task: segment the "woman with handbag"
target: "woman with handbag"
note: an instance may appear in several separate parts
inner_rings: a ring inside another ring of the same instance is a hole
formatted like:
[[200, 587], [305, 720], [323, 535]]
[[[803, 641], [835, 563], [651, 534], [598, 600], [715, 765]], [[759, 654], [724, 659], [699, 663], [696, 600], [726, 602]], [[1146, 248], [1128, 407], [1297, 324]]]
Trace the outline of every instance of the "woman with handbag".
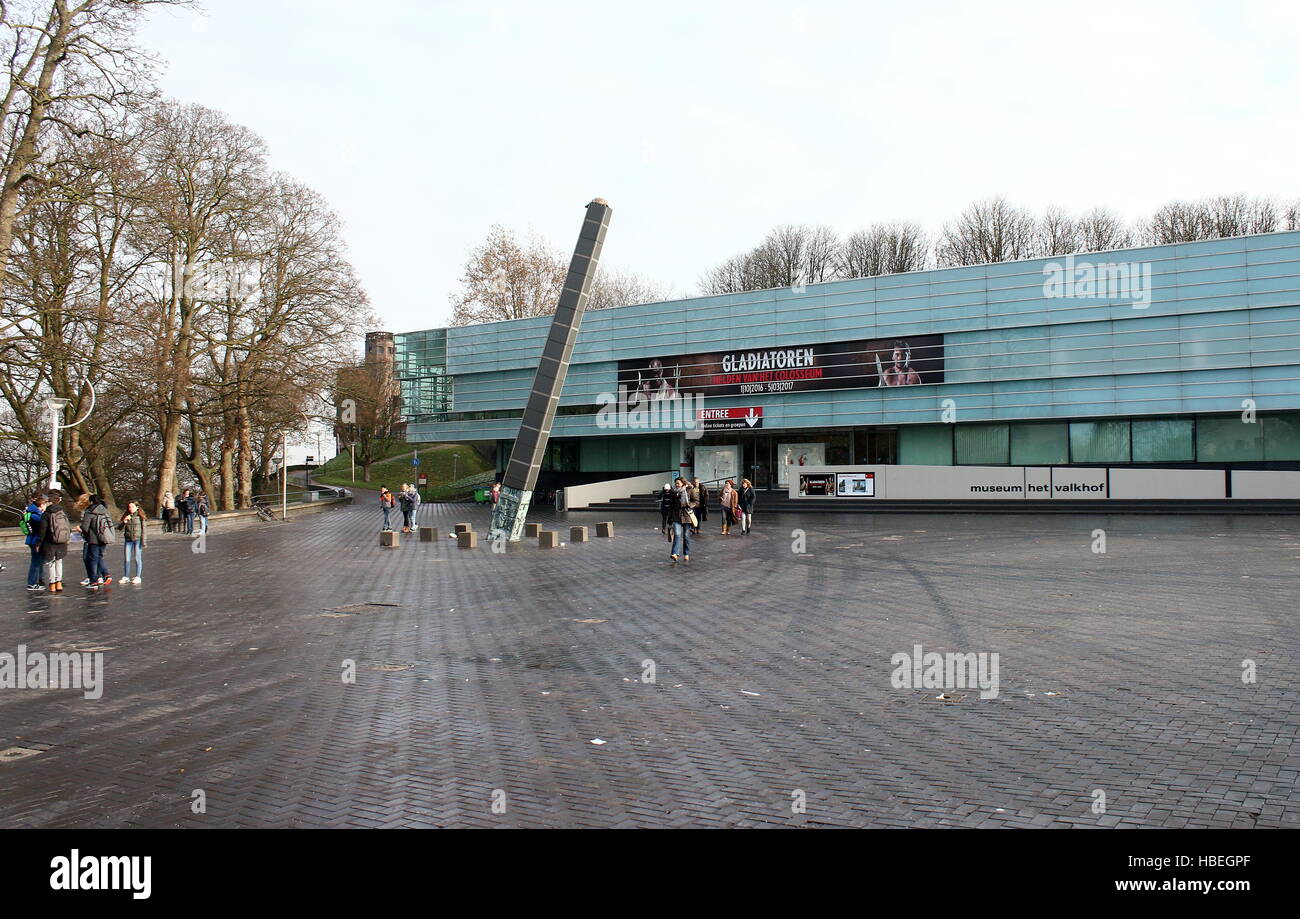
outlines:
[[738, 505], [739, 517], [738, 521], [741, 525], [742, 535], [746, 535], [751, 531], [752, 523], [752, 517], [756, 499], [755, 492], [751, 481], [747, 479], [742, 479], [742, 483], [738, 493]]
[[678, 478], [675, 483], [674, 502], [673, 539], [671, 553], [672, 564], [677, 564], [680, 546], [683, 562], [689, 563], [691, 531], [699, 526], [695, 513], [695, 509], [699, 502], [698, 493], [694, 487], [683, 478]]
[[738, 504], [738, 494], [731, 479], [727, 479], [724, 484], [719, 497], [722, 521], [721, 528], [721, 535], [730, 535], [730, 528], [735, 519], [736, 511]]

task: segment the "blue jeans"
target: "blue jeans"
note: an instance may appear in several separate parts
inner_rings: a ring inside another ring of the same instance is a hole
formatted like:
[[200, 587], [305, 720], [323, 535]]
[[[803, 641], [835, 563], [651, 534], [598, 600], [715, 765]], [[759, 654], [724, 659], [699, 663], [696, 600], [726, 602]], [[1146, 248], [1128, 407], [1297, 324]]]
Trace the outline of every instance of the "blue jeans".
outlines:
[[[680, 554], [688, 557], [690, 553], [690, 528], [688, 524], [684, 524], [680, 522], [673, 522], [673, 533], [672, 554], [676, 555]], [[679, 554], [679, 544], [681, 548], [681, 552]]]
[[208, 533], [208, 517], [201, 515], [197, 515], [198, 520], [200, 527], [200, 532], [204, 534]]
[[104, 546], [100, 544], [85, 543], [83, 557], [88, 578], [92, 581], [109, 577], [109, 572], [103, 560]]
[[383, 525], [384, 529], [391, 529], [390, 516], [391, 508], [385, 506], [382, 507], [383, 515]]
[[191, 513], [185, 513], [184, 516], [185, 531], [186, 535], [192, 535], [194, 531], [194, 519], [195, 515]]
[[34, 586], [39, 585], [41, 581], [43, 560], [39, 548], [35, 546], [29, 546], [31, 553], [27, 582], [29, 586]]
[[132, 564], [134, 560], [136, 578], [142, 576], [143, 564], [143, 548], [140, 540], [129, 540], [124, 542], [125, 561], [124, 570], [124, 579], [132, 577]]

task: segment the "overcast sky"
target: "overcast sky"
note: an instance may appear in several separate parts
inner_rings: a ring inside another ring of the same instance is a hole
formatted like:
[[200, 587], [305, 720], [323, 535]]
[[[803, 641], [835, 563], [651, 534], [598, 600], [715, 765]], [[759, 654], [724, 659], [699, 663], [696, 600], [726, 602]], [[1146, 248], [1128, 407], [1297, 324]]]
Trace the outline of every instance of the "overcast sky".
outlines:
[[707, 268], [755, 243], [777, 223], [827, 223], [843, 234], [875, 221], [909, 217], [933, 230], [972, 200], [1000, 193], [1028, 207], [1106, 205], [1134, 218], [1173, 198], [1240, 192], [1298, 198], [1300, 3], [1092, 3], [1072, 8], [1042, 3], [622, 3], [449, 3], [408, 0], [207, 0], [205, 12], [154, 11], [140, 38], [167, 63], [160, 84], [170, 96], [220, 109], [267, 139], [272, 164], [322, 192], [344, 219], [353, 259], [386, 329], [407, 331], [447, 324], [449, 301], [466, 254], [496, 222], [571, 250], [588, 200], [601, 195], [615, 208], [603, 264], [640, 273], [690, 296]]

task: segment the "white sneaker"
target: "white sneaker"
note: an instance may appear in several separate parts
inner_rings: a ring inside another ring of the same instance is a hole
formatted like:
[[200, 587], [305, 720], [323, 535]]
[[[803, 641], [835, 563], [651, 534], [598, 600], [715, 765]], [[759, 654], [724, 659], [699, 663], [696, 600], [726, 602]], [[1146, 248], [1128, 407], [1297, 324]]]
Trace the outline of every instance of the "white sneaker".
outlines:
[[134, 584], [140, 584], [142, 579], [138, 576], [135, 577], [130, 580]]
[[81, 586], [86, 587], [91, 586], [92, 582], [88, 577], [80, 582]]

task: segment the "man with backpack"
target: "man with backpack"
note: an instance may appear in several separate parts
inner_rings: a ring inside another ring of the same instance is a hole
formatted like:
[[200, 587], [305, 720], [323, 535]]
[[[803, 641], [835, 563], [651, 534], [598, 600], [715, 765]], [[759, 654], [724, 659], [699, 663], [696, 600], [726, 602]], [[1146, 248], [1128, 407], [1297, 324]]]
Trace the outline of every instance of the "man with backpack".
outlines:
[[86, 551], [84, 556], [87, 578], [81, 582], [83, 586], [95, 589], [113, 583], [104, 559], [105, 548], [112, 543], [113, 525], [104, 502], [98, 495], [91, 495], [88, 506], [79, 527], [86, 545]]
[[20, 530], [25, 537], [24, 541], [31, 551], [26, 590], [34, 592], [43, 590], [42, 577], [43, 564], [40, 543], [40, 524], [49, 499], [43, 494], [36, 494], [31, 499], [20, 521]]
[[55, 491], [50, 493], [49, 500], [36, 527], [43, 565], [44, 576], [49, 592], [63, 592], [63, 560], [67, 552], [67, 547], [71, 534], [71, 526], [66, 513], [62, 506], [62, 492]]

